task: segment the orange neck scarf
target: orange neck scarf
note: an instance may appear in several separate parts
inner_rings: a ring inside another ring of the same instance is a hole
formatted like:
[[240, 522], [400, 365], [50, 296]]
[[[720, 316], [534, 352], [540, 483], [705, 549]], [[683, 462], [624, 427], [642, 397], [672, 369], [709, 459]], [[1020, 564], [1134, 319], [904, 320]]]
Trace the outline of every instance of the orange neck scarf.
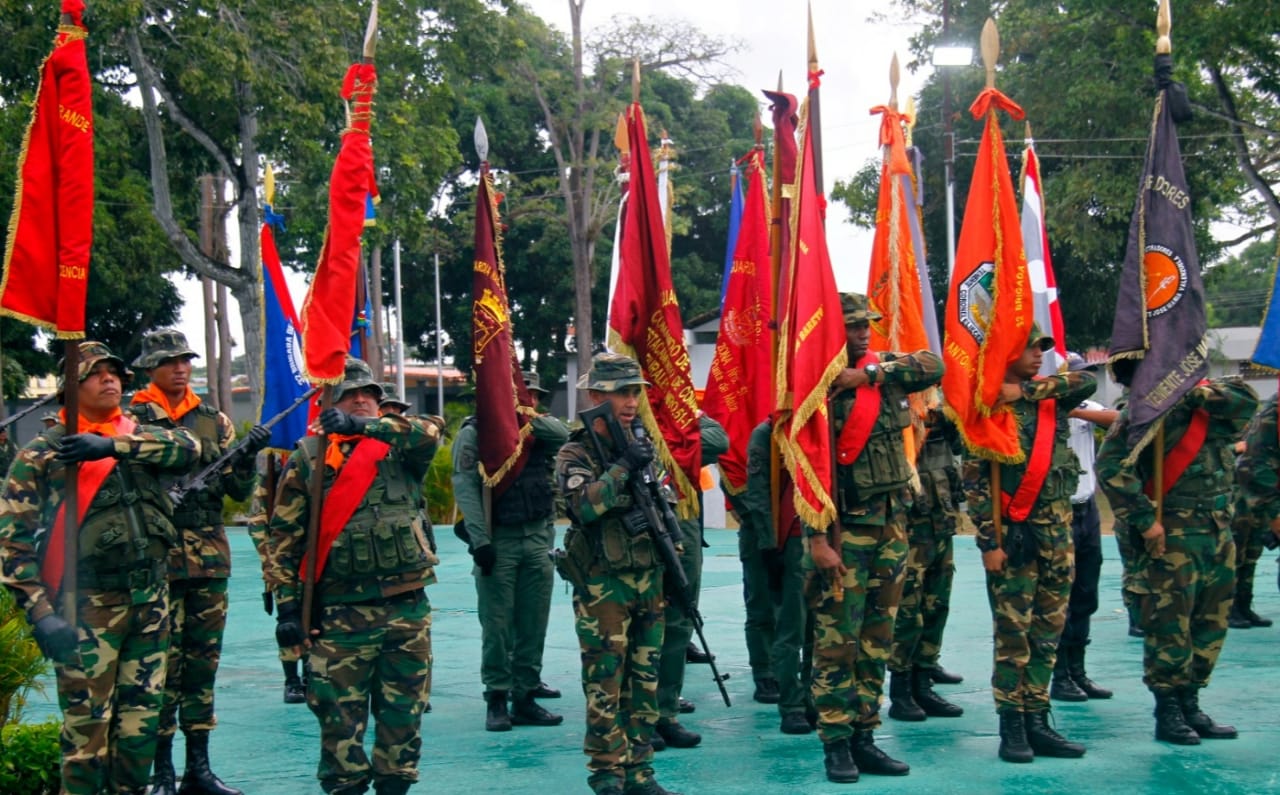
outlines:
[[158, 404], [174, 422], [179, 422], [183, 416], [200, 405], [201, 399], [187, 386], [184, 395], [176, 405], [171, 405], [168, 396], [153, 383], [145, 388], [136, 392], [131, 400], [131, 404], [150, 403]]
[[[92, 433], [107, 437], [114, 437], [120, 433], [116, 426], [116, 421], [123, 413], [117, 406], [103, 422], [92, 422], [82, 414], [80, 414], [78, 427], [75, 432], [82, 433]], [[59, 411], [59, 418], [63, 425], [70, 430], [65, 409]]]
[[340, 445], [345, 442], [356, 442], [367, 437], [362, 434], [349, 435], [341, 434], [328, 434], [328, 443], [324, 463], [336, 472], [340, 472], [347, 459], [347, 454], [342, 451]]

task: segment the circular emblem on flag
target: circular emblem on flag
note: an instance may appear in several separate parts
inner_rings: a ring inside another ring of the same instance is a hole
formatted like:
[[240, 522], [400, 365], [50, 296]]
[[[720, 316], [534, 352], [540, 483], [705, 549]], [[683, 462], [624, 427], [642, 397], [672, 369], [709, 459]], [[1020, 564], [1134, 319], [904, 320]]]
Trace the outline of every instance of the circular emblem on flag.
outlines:
[[1149, 319], [1157, 317], [1171, 310], [1181, 299], [1187, 290], [1187, 272], [1183, 260], [1169, 248], [1157, 244], [1147, 245], [1144, 256], [1144, 262], [1146, 285], [1146, 306]]
[[957, 292], [958, 318], [961, 324], [974, 338], [980, 345], [985, 339], [986, 331], [989, 325], [993, 304], [992, 285], [994, 277], [994, 262], [982, 262], [958, 285]]

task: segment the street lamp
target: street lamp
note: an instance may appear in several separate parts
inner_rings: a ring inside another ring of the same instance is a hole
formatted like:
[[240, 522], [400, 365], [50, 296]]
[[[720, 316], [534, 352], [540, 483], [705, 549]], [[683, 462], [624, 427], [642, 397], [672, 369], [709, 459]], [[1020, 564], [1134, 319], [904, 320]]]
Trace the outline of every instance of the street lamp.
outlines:
[[[954, 271], [956, 245], [955, 236], [954, 187], [954, 136], [952, 128], [950, 77], [950, 68], [968, 66], [972, 64], [973, 48], [954, 44], [935, 47], [932, 53], [931, 64], [940, 70], [943, 84], [944, 166], [945, 174], [946, 218], [948, 279]], [[943, 28], [945, 38], [948, 30], [948, 22], [944, 11]]]

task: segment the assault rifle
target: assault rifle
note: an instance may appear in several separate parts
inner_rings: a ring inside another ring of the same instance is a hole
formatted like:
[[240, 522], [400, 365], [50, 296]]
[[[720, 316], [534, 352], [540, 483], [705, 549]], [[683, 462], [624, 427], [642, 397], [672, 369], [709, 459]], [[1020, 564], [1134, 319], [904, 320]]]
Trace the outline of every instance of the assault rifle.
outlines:
[[[637, 528], [635, 532], [648, 531], [666, 570], [667, 595], [679, 605], [690, 619], [702, 650], [707, 655], [713, 677], [726, 706], [732, 706], [724, 682], [725, 677], [719, 674], [704, 634], [704, 621], [690, 592], [690, 584], [677, 554], [675, 538], [682, 536], [678, 521], [668, 502], [662, 494], [654, 466], [650, 463], [633, 474], [629, 484], [634, 502], [644, 517], [644, 529]], [[613, 412], [612, 404], [606, 402], [578, 414], [588, 431], [599, 459], [604, 463], [608, 463], [599, 439], [594, 433], [594, 419], [604, 420], [615, 450], [620, 453], [631, 443]], [[644, 439], [647, 434], [640, 419], [636, 418], [632, 424], [632, 435], [636, 440]], [[628, 522], [628, 531], [634, 526]]]
[[0, 430], [5, 429], [19, 420], [53, 401], [57, 394], [51, 394], [42, 398], [26, 408], [12, 415], [0, 422]]

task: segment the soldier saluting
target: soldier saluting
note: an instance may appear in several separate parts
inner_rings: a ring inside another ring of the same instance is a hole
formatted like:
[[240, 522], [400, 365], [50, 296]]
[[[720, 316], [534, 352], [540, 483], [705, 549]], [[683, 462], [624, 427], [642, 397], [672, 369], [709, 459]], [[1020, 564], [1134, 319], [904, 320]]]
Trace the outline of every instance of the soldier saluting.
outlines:
[[[141, 794], [145, 790], [155, 748], [169, 630], [169, 589], [165, 562], [178, 537], [169, 517], [172, 507], [160, 481], [162, 474], [187, 471], [197, 460], [200, 444], [187, 429], [140, 425], [119, 410], [122, 390], [132, 374], [103, 343], [88, 341], [79, 344], [78, 433], [67, 435], [66, 417], [18, 451], [0, 503], [0, 581], [12, 591], [31, 622], [41, 651], [53, 661], [62, 716], [62, 793], [93, 795], [104, 791]], [[78, 484], [77, 626], [70, 625], [53, 607], [63, 580], [64, 510], [67, 464], [81, 462]]]

